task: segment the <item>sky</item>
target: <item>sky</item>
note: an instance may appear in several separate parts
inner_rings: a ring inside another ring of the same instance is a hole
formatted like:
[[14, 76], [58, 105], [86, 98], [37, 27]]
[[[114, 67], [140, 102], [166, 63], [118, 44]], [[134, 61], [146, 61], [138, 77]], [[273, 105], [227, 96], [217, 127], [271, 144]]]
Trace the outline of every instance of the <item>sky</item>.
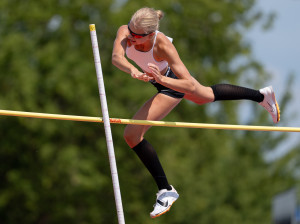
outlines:
[[[292, 73], [295, 75], [295, 81], [292, 88], [292, 99], [287, 111], [282, 111], [282, 113], [289, 114], [295, 113], [296, 115], [295, 119], [289, 119], [288, 126], [293, 127], [300, 127], [300, 112], [296, 111], [300, 109], [300, 99], [297, 97], [300, 96], [300, 12], [300, 0], [257, 0], [257, 5], [256, 7], [266, 13], [276, 12], [276, 17], [274, 23], [271, 29], [266, 32], [262, 30], [260, 26], [256, 26], [246, 35], [247, 39], [251, 41], [255, 58], [262, 63], [267, 71], [271, 72], [273, 77], [270, 81], [270, 86], [271, 84], [279, 101], [285, 92], [284, 84], [288, 75]], [[276, 149], [274, 153], [267, 155], [270, 160], [278, 158], [288, 152], [288, 149], [300, 142], [300, 133], [288, 133], [288, 139]], [[279, 122], [278, 126], [282, 126]]]

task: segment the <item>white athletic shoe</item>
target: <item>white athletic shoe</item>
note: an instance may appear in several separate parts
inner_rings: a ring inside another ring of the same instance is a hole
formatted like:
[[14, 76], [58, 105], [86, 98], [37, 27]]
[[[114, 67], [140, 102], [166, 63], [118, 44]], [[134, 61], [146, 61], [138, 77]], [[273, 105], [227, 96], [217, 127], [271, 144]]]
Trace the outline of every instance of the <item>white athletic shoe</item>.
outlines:
[[157, 194], [157, 198], [156, 202], [154, 206], [154, 210], [150, 213], [150, 216], [151, 218], [155, 218], [169, 211], [173, 203], [178, 199], [179, 195], [172, 185], [172, 190], [168, 190], [164, 189], [160, 190]]
[[272, 86], [271, 86], [258, 90], [264, 95], [264, 99], [262, 102], [258, 103], [265, 108], [271, 115], [274, 123], [278, 123], [280, 120], [280, 110], [277, 102], [275, 96]]

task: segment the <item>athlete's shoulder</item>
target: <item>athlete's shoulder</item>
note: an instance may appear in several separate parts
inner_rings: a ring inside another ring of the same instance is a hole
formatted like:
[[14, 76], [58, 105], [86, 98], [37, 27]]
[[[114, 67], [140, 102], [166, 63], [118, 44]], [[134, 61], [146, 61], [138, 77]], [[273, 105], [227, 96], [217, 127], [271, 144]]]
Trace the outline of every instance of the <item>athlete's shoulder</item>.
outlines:
[[167, 36], [163, 33], [158, 31], [157, 34], [157, 41], [169, 43], [172, 43], [173, 38], [171, 38]]
[[128, 27], [127, 25], [123, 25], [121, 26], [120, 26], [117, 32], [116, 39], [116, 41], [123, 42], [124, 40], [127, 44], [128, 46], [128, 36], [129, 34]]
[[129, 32], [128, 29], [127, 25], [123, 25], [121, 26], [120, 26], [117, 32], [116, 37], [114, 41], [114, 48], [122, 47], [125, 51], [125, 48], [130, 46], [131, 45], [128, 39]]
[[128, 27], [127, 25], [121, 25], [118, 30], [117, 33], [118, 36], [126, 36], [126, 38], [129, 34]]
[[158, 32], [157, 34], [156, 41], [157, 48], [161, 51], [161, 50], [164, 51], [168, 51], [173, 48], [175, 48], [172, 42], [172, 38], [168, 37], [163, 33], [162, 32]]

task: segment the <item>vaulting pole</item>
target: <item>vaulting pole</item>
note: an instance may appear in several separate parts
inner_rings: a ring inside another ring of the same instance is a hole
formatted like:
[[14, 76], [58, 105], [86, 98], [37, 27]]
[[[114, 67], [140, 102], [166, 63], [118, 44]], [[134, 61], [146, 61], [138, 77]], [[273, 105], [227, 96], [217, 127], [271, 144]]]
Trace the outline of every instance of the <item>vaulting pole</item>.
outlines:
[[124, 214], [123, 209], [120, 189], [117, 169], [115, 156], [112, 136], [109, 116], [106, 97], [104, 82], [101, 63], [97, 37], [95, 25], [90, 23], [89, 29], [90, 27], [90, 32], [92, 44], [94, 59], [95, 66], [96, 70], [98, 85], [100, 97], [101, 106], [103, 118], [107, 145], [110, 165], [112, 179], [115, 199], [116, 206], [118, 219], [118, 224], [125, 224]]

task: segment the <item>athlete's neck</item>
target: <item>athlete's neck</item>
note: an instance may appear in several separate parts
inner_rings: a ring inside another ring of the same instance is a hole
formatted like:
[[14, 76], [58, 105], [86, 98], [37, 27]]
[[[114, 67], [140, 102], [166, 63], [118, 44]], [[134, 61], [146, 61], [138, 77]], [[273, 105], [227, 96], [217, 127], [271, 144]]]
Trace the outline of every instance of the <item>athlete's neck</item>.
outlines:
[[135, 45], [135, 49], [139, 51], [146, 52], [150, 51], [152, 49], [154, 41], [154, 39], [152, 39], [150, 40], [145, 42], [145, 43], [137, 45]]

